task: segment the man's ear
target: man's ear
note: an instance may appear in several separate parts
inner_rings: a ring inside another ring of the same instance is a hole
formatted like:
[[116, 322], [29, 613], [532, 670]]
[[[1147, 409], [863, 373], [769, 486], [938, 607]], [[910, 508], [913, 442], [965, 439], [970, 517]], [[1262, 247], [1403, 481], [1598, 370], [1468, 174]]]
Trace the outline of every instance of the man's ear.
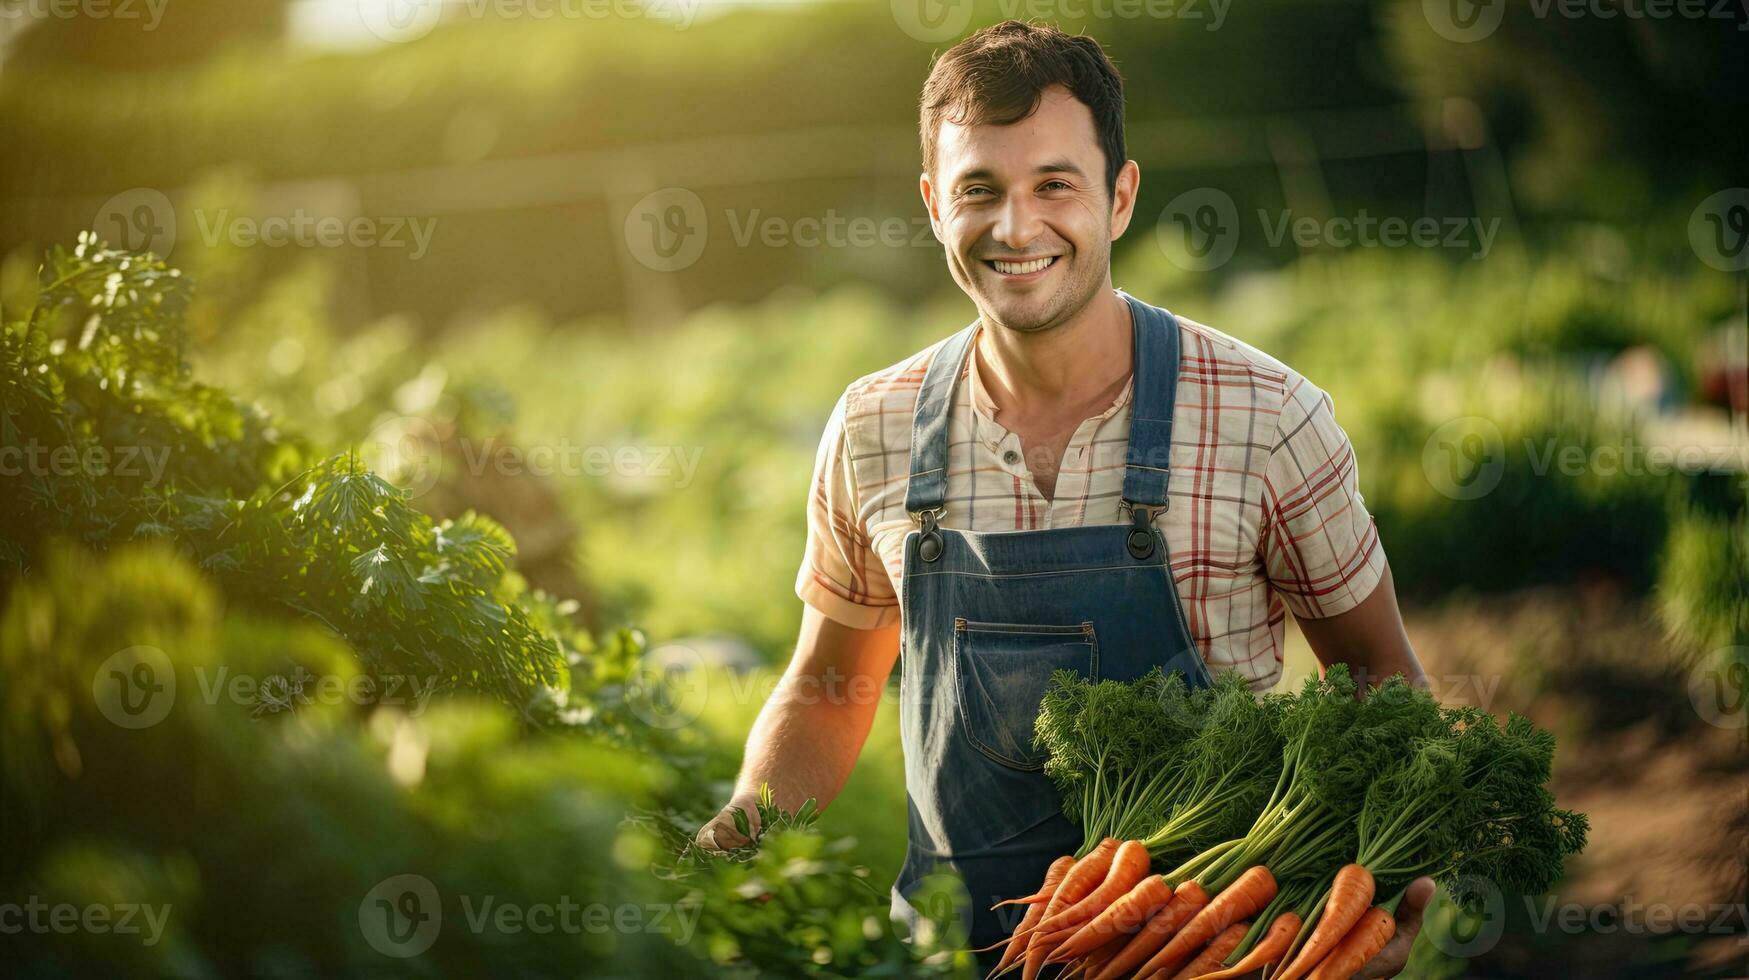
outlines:
[[920, 174], [919, 185], [920, 191], [933, 232], [938, 241], [945, 243], [939, 210], [940, 202], [936, 194], [936, 189], [929, 173], [925, 172]]
[[1117, 176], [1115, 186], [1112, 191], [1112, 202], [1110, 226], [1110, 240], [1115, 241], [1123, 235], [1131, 221], [1139, 190], [1139, 165], [1133, 160], [1127, 160]]

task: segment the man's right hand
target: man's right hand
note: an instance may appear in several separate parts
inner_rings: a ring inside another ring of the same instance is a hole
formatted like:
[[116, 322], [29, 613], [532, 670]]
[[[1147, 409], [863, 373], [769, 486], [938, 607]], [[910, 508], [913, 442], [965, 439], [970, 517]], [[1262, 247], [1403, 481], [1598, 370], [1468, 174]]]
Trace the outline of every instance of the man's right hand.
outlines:
[[745, 813], [749, 828], [756, 836], [760, 827], [757, 795], [740, 795], [735, 797], [711, 820], [702, 826], [694, 837], [699, 846], [714, 852], [722, 852], [750, 843], [750, 838], [737, 830], [734, 810], [738, 807]]

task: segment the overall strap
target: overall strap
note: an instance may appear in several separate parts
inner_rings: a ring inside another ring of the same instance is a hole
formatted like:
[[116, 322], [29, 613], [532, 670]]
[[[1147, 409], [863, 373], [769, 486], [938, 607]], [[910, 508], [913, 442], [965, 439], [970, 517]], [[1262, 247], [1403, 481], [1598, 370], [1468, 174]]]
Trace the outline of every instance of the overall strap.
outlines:
[[912, 429], [909, 474], [905, 506], [912, 515], [938, 512], [943, 508], [947, 490], [948, 429], [955, 388], [963, 369], [971, 340], [979, 323], [975, 322], [944, 341], [931, 360], [917, 398]]
[[1131, 429], [1129, 433], [1123, 499], [1128, 508], [1163, 509], [1169, 506], [1168, 490], [1171, 441], [1180, 355], [1179, 325], [1172, 314], [1120, 292], [1129, 304], [1135, 323]]

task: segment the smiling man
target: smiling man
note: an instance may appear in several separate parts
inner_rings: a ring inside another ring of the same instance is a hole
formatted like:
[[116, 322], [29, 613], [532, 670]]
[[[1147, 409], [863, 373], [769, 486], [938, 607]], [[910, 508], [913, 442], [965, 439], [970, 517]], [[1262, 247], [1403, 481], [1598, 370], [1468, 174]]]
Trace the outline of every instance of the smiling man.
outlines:
[[[1122, 80], [1095, 40], [1010, 21], [971, 35], [936, 61], [921, 97], [922, 198], [954, 279], [979, 309], [975, 323], [897, 364], [851, 383], [830, 416], [816, 459], [807, 545], [796, 588], [806, 607], [795, 657], [752, 730], [732, 805], [750, 810], [762, 782], [790, 809], [811, 796], [826, 805], [839, 793], [863, 746], [892, 665], [902, 662], [901, 728], [909, 809], [907, 857], [893, 891], [896, 916], [911, 916], [907, 896], [939, 865], [960, 874], [970, 894], [970, 945], [987, 946], [1006, 932], [991, 904], [1031, 892], [1051, 860], [1080, 843], [1030, 741], [1040, 698], [1053, 670], [1129, 680], [1157, 665], [1205, 685], [1215, 671], [1237, 670], [1259, 690], [1280, 679], [1285, 615], [1291, 610], [1321, 663], [1347, 663], [1359, 678], [1423, 677], [1404, 631], [1383, 549], [1357, 488], [1356, 460], [1327, 395], [1281, 362], [1228, 336], [1114, 289], [1110, 250], [1132, 220], [1141, 172], [1125, 153]], [[1419, 880], [1399, 908], [1398, 936], [1360, 976], [1392, 976], [1404, 963], [1433, 884]], [[706, 845], [739, 842], [727, 810], [699, 832]]]

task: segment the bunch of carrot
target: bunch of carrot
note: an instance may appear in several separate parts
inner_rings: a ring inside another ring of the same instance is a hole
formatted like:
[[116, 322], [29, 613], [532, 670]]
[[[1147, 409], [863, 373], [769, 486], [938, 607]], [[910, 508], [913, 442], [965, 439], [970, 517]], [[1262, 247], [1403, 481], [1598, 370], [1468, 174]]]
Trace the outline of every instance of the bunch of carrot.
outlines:
[[[1546, 787], [1554, 748], [1552, 736], [1516, 716], [1504, 727], [1476, 708], [1443, 709], [1425, 692], [1393, 678], [1359, 699], [1345, 669], [1337, 666], [1293, 695], [1255, 698], [1229, 677], [1207, 691], [1189, 692], [1153, 677], [1130, 686], [1165, 698], [1190, 720], [1185, 737], [1166, 736], [1176, 757], [1166, 761], [1118, 724], [1123, 744], [1046, 767], [1061, 789], [1068, 778], [1083, 782], [1064, 797], [1084, 825], [1133, 831], [1130, 836], [1105, 835], [1052, 864], [1039, 891], [1011, 901], [1029, 906], [991, 976], [1019, 969], [1031, 980], [1048, 964], [1066, 964], [1064, 974], [1089, 980], [1231, 978], [1274, 965], [1272, 980], [1345, 980], [1379, 953], [1395, 934], [1395, 910], [1410, 879], [1426, 874], [1448, 882], [1479, 876], [1506, 890], [1530, 894], [1558, 881], [1563, 857], [1584, 847], [1585, 816], [1556, 809]], [[1064, 675], [1041, 707], [1038, 741], [1055, 751], [1095, 745], [1102, 705], [1135, 708], [1113, 685]], [[1153, 865], [1212, 828], [1239, 827], [1162, 874]], [[1242, 750], [1262, 741], [1275, 763], [1261, 766]], [[1144, 777], [1129, 766], [1139, 757], [1156, 770]], [[1217, 750], [1234, 751], [1233, 766], [1221, 766]], [[1116, 817], [1089, 808], [1116, 807]]]
[[[1079, 861], [1064, 857], [1055, 862], [1042, 890], [1026, 900], [1034, 904], [1015, 933], [994, 975], [1022, 965], [1024, 977], [1035, 977], [1046, 963], [1072, 964], [1066, 974], [1098, 979], [1129, 976], [1174, 979], [1214, 975], [1250, 930], [1250, 920], [1275, 897], [1277, 884], [1264, 867], [1252, 867], [1213, 897], [1195, 880], [1173, 881], [1169, 875], [1152, 874], [1147, 848], [1140, 841], [1107, 839]], [[1290, 939], [1298, 924], [1284, 917], [1274, 931]], [[1241, 963], [1228, 977], [1255, 968]], [[1259, 945], [1258, 965], [1268, 950]]]

